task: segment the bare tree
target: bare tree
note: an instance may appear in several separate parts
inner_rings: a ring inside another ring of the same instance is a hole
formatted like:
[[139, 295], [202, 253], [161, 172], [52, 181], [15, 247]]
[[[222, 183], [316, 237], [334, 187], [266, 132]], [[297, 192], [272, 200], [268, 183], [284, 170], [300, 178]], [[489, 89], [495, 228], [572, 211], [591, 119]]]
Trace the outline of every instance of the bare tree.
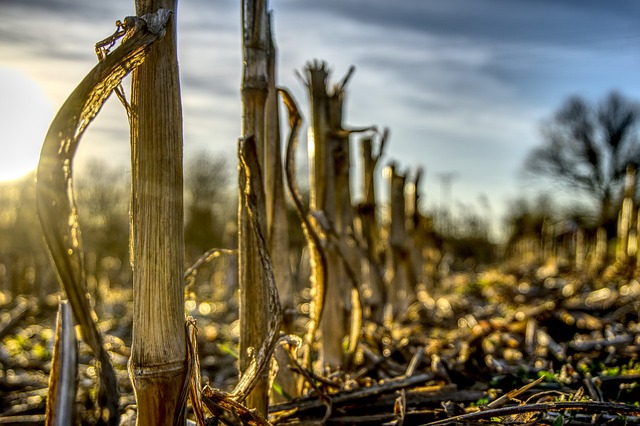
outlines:
[[542, 131], [545, 143], [530, 153], [525, 164], [525, 171], [534, 176], [551, 179], [569, 189], [577, 189], [597, 201], [600, 211], [599, 225], [603, 225], [612, 217], [611, 208], [614, 200], [623, 183], [627, 166], [636, 164], [640, 155], [640, 145], [637, 135], [637, 126], [640, 119], [640, 105], [616, 92], [612, 92], [595, 106], [578, 96], [570, 97], [550, 120], [543, 124]]

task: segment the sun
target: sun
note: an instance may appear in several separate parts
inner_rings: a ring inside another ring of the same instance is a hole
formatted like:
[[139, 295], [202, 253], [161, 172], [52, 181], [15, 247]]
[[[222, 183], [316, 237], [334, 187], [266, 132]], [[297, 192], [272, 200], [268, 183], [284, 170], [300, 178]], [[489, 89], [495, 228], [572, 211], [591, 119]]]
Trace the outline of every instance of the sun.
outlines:
[[17, 69], [0, 67], [0, 131], [0, 181], [16, 179], [35, 169], [38, 161], [40, 149], [50, 123], [53, 117], [53, 109], [40, 86], [25, 74]]

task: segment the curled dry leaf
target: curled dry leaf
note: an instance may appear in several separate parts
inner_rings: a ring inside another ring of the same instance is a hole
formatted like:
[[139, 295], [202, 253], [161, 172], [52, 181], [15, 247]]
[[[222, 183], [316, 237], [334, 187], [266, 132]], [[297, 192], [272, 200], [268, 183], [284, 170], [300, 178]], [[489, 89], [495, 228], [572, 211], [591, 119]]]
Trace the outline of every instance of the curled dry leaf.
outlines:
[[[117, 385], [115, 374], [108, 355], [102, 344], [102, 337], [96, 325], [96, 316], [90, 305], [87, 290], [80, 230], [72, 183], [72, 169], [73, 159], [82, 135], [110, 95], [126, 75], [143, 62], [150, 47], [162, 34], [158, 27], [164, 27], [172, 12], [160, 9], [159, 13], [142, 18], [130, 17], [125, 20], [127, 31], [123, 43], [90, 71], [71, 94], [58, 112], [50, 126], [42, 147], [37, 173], [37, 209], [42, 228], [59, 280], [65, 291], [77, 322], [80, 326], [84, 340], [91, 348], [99, 362], [101, 377], [98, 399], [101, 413], [99, 418], [110, 424], [116, 424], [119, 418]], [[153, 23], [154, 31], [148, 30], [147, 21]]]

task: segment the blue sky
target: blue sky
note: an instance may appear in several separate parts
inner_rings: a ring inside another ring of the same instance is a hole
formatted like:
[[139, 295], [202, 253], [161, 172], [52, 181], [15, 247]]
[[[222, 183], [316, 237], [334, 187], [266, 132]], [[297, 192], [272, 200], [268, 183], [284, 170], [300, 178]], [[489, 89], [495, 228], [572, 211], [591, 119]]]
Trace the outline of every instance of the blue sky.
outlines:
[[[351, 0], [347, 1], [271, 0], [279, 57], [279, 84], [291, 89], [307, 119], [307, 93], [293, 73], [314, 58], [326, 60], [339, 80], [352, 64], [358, 68], [348, 87], [346, 123], [353, 126], [377, 125], [392, 130], [386, 160], [394, 160], [407, 171], [421, 165], [427, 170], [423, 191], [427, 209], [440, 203], [440, 173], [456, 172], [452, 198], [480, 211], [480, 195], [487, 197], [497, 219], [503, 212], [506, 201], [530, 192], [518, 177], [526, 154], [541, 141], [539, 123], [551, 115], [569, 95], [577, 94], [595, 102], [614, 89], [633, 99], [640, 99], [640, 25], [640, 3], [634, 1], [552, 0], [473, 0], [423, 1]], [[93, 45], [113, 32], [115, 20], [134, 14], [134, 1], [85, 2], [77, 0], [4, 0], [0, 1], [0, 128], [6, 129], [0, 170], [35, 166], [40, 145], [53, 114], [96, 61]], [[240, 94], [241, 63], [239, 1], [184, 0], [178, 6], [179, 55], [183, 98], [186, 158], [204, 149], [232, 158], [240, 128]], [[77, 160], [79, 170], [88, 157], [99, 157], [128, 171], [128, 135], [126, 115], [114, 97], [85, 135]]]

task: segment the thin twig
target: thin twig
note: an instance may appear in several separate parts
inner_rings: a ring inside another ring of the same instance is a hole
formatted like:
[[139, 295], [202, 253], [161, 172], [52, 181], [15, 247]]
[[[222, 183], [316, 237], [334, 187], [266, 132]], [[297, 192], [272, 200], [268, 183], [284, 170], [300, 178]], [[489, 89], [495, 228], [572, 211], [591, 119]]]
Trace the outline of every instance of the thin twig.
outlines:
[[[352, 392], [345, 392], [338, 394], [328, 396], [333, 405], [340, 404], [386, 393], [424, 383], [433, 378], [433, 374], [425, 373], [409, 377], [402, 377], [388, 380], [380, 384], [359, 389]], [[315, 409], [320, 407], [324, 404], [315, 396], [307, 398], [300, 398], [294, 401], [270, 406], [270, 413], [274, 413], [297, 408], [299, 413], [305, 411]]]
[[541, 377], [517, 389], [515, 389], [505, 394], [488, 404], [487, 405], [488, 408], [493, 409], [498, 408], [510, 401], [542, 382], [546, 378], [542, 375]]
[[184, 274], [184, 280], [187, 285], [193, 282], [193, 281], [199, 272], [200, 268], [205, 264], [210, 262], [216, 258], [225, 255], [237, 255], [238, 251], [235, 249], [226, 249], [212, 248], [200, 256], [193, 265], [186, 270]]
[[465, 414], [424, 424], [424, 426], [438, 426], [459, 424], [461, 422], [467, 422], [497, 417], [501, 417], [510, 415], [537, 412], [578, 411], [586, 411], [600, 413], [615, 413], [621, 415], [631, 415], [636, 416], [640, 415], [640, 407], [624, 404], [607, 402], [585, 401], [581, 402], [575, 401], [569, 401], [567, 402], [550, 402], [497, 408]]

